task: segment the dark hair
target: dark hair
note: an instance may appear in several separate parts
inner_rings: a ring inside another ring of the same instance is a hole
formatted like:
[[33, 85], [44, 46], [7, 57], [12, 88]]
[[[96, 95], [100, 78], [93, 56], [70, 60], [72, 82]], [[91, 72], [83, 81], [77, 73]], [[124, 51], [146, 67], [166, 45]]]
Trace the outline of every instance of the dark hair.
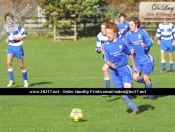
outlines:
[[137, 26], [139, 29], [140, 25], [140, 20], [136, 17], [132, 17], [128, 20], [131, 21], [133, 21]]
[[111, 21], [108, 19], [104, 19], [106, 20], [101, 21], [101, 25], [105, 25], [109, 22]]
[[6, 21], [6, 17], [11, 17], [13, 20], [13, 15], [12, 14], [8, 12], [8, 13], [5, 14], [5, 19]]
[[118, 33], [118, 29], [117, 25], [113, 22], [108, 22], [106, 25], [106, 29], [110, 29], [114, 31], [114, 33]]
[[126, 18], [124, 17], [126, 17], [125, 13], [120, 13], [119, 18], [122, 17]]

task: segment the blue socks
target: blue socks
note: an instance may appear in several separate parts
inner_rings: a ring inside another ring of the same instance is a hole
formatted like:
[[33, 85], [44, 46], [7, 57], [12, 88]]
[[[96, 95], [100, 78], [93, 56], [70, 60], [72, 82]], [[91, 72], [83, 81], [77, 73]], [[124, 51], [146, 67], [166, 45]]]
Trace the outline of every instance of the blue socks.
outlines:
[[166, 70], [166, 62], [165, 61], [161, 61], [162, 69], [165, 70]]
[[[146, 84], [146, 88], [152, 88], [152, 83], [148, 83], [150, 84]], [[153, 98], [155, 96], [153, 95], [149, 95], [149, 98]]]
[[104, 77], [105, 85], [106, 88], [110, 88], [110, 78], [108, 77]]
[[141, 83], [145, 83], [144, 80], [144, 79], [141, 75], [140, 78], [138, 82]]
[[23, 79], [25, 80], [29, 80], [27, 78], [27, 73], [26, 69], [24, 70], [22, 70]]
[[122, 98], [125, 103], [133, 110], [139, 111], [135, 104], [134, 104], [130, 98], [129, 98], [126, 94], [124, 98]]
[[169, 62], [170, 70], [173, 70], [173, 62]]
[[8, 69], [8, 75], [10, 80], [14, 82], [13, 71], [12, 67], [11, 69]]

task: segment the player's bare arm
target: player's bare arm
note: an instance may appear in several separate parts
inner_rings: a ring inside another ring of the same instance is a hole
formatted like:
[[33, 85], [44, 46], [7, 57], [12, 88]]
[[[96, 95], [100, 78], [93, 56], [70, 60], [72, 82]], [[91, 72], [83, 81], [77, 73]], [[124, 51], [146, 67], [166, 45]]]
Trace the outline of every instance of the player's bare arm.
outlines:
[[22, 40], [27, 37], [25, 36], [17, 37], [13, 36], [13, 39], [16, 40]]
[[160, 40], [157, 40], [157, 44], [160, 45]]
[[98, 50], [99, 54], [101, 52], [103, 52], [103, 47], [100, 47]]
[[142, 42], [141, 41], [141, 46], [144, 47], [146, 47], [146, 45]]
[[116, 65], [110, 62], [111, 61], [106, 61], [106, 64], [114, 69], [116, 68]]
[[6, 41], [7, 45], [9, 43], [9, 39], [7, 37]]
[[136, 73], [139, 73], [139, 71], [135, 65], [134, 60], [134, 59], [133, 55], [129, 55], [129, 57], [131, 61], [133, 68]]

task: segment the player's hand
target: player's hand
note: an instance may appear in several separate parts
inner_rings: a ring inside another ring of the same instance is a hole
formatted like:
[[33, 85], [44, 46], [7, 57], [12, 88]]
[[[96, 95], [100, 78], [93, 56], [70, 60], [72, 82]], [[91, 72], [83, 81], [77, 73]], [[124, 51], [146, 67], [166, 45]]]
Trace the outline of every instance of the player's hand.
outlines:
[[123, 34], [124, 32], [124, 30], [121, 30], [120, 33]]
[[7, 45], [9, 43], [9, 39], [7, 37], [6, 41]]
[[172, 44], [172, 46], [175, 46], [175, 39]]
[[116, 65], [112, 63], [111, 64], [110, 66], [114, 69], [116, 69]]
[[142, 42], [141, 41], [141, 46], [144, 47], [146, 47], [146, 45]]
[[13, 37], [14, 40], [20, 40], [14, 36]]
[[134, 53], [134, 49], [132, 47], [131, 52], [132, 56]]
[[97, 50], [100, 52], [103, 52], [103, 47], [101, 47]]
[[139, 71], [134, 65], [133, 67], [134, 71], [137, 73], [139, 73]]
[[160, 45], [160, 40], [157, 40], [157, 44]]

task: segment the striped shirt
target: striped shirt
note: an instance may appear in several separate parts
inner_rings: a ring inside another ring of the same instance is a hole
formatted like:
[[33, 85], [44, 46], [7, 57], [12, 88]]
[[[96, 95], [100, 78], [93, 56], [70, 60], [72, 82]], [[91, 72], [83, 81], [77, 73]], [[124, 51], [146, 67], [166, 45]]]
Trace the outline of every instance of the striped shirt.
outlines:
[[8, 37], [9, 41], [9, 45], [14, 46], [19, 46], [23, 44], [23, 40], [14, 40], [13, 37], [14, 36], [17, 38], [23, 36], [27, 36], [27, 34], [23, 27], [20, 25], [14, 23], [10, 26], [11, 25], [6, 25], [5, 24], [4, 29]]
[[108, 37], [101, 32], [97, 35], [96, 45], [96, 49], [94, 50], [98, 53], [99, 53], [98, 50], [101, 46], [102, 48], [104, 44], [104, 42], [108, 40]]
[[163, 23], [162, 23], [160, 24], [159, 25], [157, 29], [156, 36], [157, 41], [158, 40], [162, 39], [165, 40], [169, 40], [173, 39], [173, 36], [175, 41], [175, 28], [173, 24], [171, 23], [166, 24], [166, 25]]

